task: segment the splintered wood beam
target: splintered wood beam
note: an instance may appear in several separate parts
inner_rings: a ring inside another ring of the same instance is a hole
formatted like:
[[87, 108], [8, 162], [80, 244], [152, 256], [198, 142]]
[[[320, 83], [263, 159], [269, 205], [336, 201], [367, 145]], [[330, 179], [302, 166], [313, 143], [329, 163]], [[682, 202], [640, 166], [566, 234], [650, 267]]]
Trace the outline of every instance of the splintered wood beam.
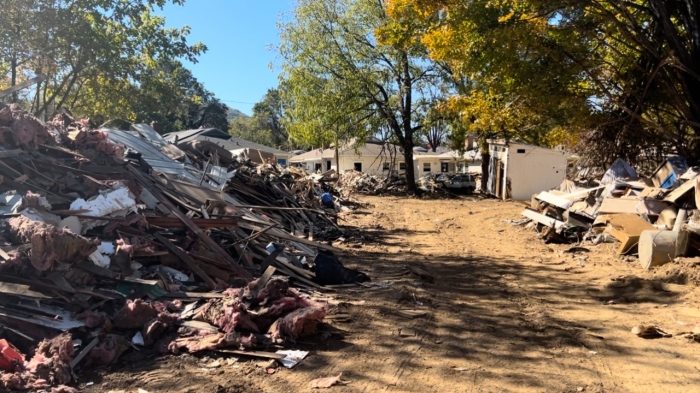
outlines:
[[222, 260], [228, 263], [233, 271], [240, 277], [249, 282], [253, 280], [253, 276], [239, 264], [198, 226], [189, 218], [183, 213], [168, 199], [141, 173], [137, 169], [132, 167], [128, 167], [135, 180], [145, 188], [160, 202], [178, 218], [189, 229], [214, 253], [218, 255]]
[[212, 289], [216, 289], [216, 283], [210, 276], [206, 274], [196, 262], [183, 250], [174, 244], [169, 240], [163, 236], [159, 233], [157, 233], [153, 236], [161, 243], [171, 252], [175, 255], [181, 260], [196, 274], [205, 281], [206, 284]]

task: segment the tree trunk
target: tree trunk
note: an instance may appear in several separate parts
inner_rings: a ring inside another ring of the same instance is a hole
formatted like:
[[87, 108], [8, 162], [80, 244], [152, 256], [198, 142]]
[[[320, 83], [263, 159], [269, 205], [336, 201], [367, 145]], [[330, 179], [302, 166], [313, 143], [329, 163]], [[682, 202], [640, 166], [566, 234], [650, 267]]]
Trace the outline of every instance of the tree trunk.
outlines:
[[338, 180], [340, 178], [340, 174], [339, 155], [339, 141], [337, 136], [336, 135], [335, 142], [335, 150], [334, 155], [336, 166], [336, 172], [338, 176]]
[[482, 151], [482, 162], [481, 167], [482, 171], [481, 186], [481, 190], [482, 194], [487, 193], [487, 185], [489, 177], [490, 158], [490, 154], [487, 152], [485, 155]]
[[416, 188], [415, 169], [413, 163], [413, 151], [412, 147], [408, 150], [404, 145], [404, 161], [406, 165], [406, 175], [407, 187], [409, 192], [415, 192]]
[[403, 75], [402, 87], [404, 98], [404, 104], [401, 112], [404, 137], [404, 156], [406, 167], [406, 172], [407, 188], [408, 192], [415, 192], [417, 188], [413, 165], [413, 134], [414, 130], [412, 126], [411, 118], [412, 112], [412, 87], [413, 81], [410, 69], [410, 65], [408, 59], [408, 55], [405, 51], [402, 55]]
[[[17, 78], [17, 56], [15, 52], [13, 51], [11, 59], [11, 87], [12, 87], [16, 86]], [[12, 93], [11, 100], [12, 103], [16, 103], [18, 100], [18, 92], [16, 91]]]

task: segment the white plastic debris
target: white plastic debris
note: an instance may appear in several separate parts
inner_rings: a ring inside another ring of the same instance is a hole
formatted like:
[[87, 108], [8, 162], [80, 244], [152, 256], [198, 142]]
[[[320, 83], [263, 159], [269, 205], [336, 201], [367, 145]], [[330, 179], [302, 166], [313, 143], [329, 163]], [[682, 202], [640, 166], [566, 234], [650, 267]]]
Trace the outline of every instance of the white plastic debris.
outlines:
[[189, 276], [173, 268], [172, 268], [165, 266], [157, 266], [156, 268], [160, 271], [167, 274], [174, 280], [182, 282], [186, 282], [190, 281], [190, 280]]
[[136, 333], [132, 339], [132, 344], [140, 346], [145, 346], [145, 342], [142, 334], [140, 331]]
[[[124, 184], [120, 183], [111, 190], [101, 191], [99, 195], [87, 201], [81, 198], [74, 201], [70, 206], [70, 210], [88, 210], [84, 215], [99, 217], [106, 216], [125, 216], [130, 211], [137, 212], [135, 198]], [[83, 222], [83, 231], [87, 230], [99, 225], [99, 221], [93, 221], [87, 220]]]
[[109, 268], [111, 261], [109, 257], [105, 255], [98, 251], [96, 251], [89, 255], [89, 259], [97, 266], [104, 268]]
[[291, 369], [304, 359], [309, 353], [308, 351], [288, 350], [280, 350], [275, 353], [280, 354], [287, 356], [283, 359], [280, 359], [279, 362], [285, 367]]
[[100, 246], [98, 246], [98, 251], [103, 254], [109, 255], [113, 255], [115, 252], [115, 247], [113, 243], [111, 242], [101, 242]]

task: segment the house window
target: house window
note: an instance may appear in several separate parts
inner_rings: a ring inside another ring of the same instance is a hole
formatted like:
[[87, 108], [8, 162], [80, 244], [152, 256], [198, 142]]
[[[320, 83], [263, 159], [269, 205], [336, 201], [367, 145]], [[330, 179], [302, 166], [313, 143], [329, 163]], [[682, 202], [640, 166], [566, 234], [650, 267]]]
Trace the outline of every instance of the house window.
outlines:
[[277, 164], [279, 165], [286, 166], [287, 164], [287, 160], [283, 158], [278, 158], [277, 160]]
[[390, 163], [388, 162], [384, 162], [382, 166], [382, 168], [385, 172], [386, 171], [390, 170]]
[[330, 160], [328, 161], [327, 162], [327, 166], [326, 170], [329, 171], [331, 170], [331, 166], [332, 164]]
[[362, 172], [362, 163], [354, 163], [354, 169], [355, 171]]
[[406, 164], [405, 162], [401, 162], [400, 164], [399, 162], [399, 170], [406, 170]]
[[431, 164], [429, 163], [424, 163], [423, 168], [423, 172], [431, 172]]
[[441, 164], [441, 172], [446, 173], [444, 172], [449, 172], [449, 163], [443, 162]]
[[314, 166], [314, 171], [316, 172], [320, 172], [322, 169], [322, 164], [318, 163], [317, 162]]
[[517, 153], [520, 154], [525, 154], [526, 152], [526, 150], [524, 149], [517, 149]]

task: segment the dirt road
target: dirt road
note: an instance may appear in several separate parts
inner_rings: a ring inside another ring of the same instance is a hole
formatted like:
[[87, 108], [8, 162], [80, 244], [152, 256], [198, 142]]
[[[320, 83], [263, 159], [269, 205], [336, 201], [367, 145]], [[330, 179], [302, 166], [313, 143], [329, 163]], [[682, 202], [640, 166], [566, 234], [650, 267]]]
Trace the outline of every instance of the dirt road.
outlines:
[[[364, 228], [364, 241], [340, 245], [348, 251], [343, 257], [346, 264], [368, 272], [376, 286], [328, 294], [334, 314], [350, 314], [350, 322], [332, 322], [336, 328], [345, 331], [344, 338], [323, 337], [299, 343], [299, 348], [312, 351], [309, 357], [293, 370], [281, 370], [269, 376], [253, 363], [226, 363], [213, 370], [202, 366], [211, 361], [188, 357], [143, 360], [94, 376], [107, 389], [196, 392], [311, 392], [310, 380], [342, 374], [351, 384], [331, 388], [332, 393], [368, 392], [680, 392], [700, 391], [700, 345], [678, 336], [648, 340], [636, 337], [630, 331], [635, 324], [655, 324], [672, 333], [683, 332], [699, 321], [698, 292], [693, 285], [662, 287], [654, 278], [673, 271], [643, 273], [635, 260], [628, 262], [613, 256], [614, 244], [591, 247], [591, 252], [564, 253], [571, 246], [543, 244], [531, 230], [511, 225], [507, 220], [519, 217], [520, 205], [489, 200], [459, 200], [435, 201], [388, 197], [361, 198], [373, 206], [344, 216], [345, 224]], [[428, 310], [428, 317], [408, 319], [395, 315], [398, 309]], [[434, 277], [433, 283], [406, 272], [406, 266], [423, 268]], [[688, 275], [675, 269], [672, 278], [681, 281]]]

